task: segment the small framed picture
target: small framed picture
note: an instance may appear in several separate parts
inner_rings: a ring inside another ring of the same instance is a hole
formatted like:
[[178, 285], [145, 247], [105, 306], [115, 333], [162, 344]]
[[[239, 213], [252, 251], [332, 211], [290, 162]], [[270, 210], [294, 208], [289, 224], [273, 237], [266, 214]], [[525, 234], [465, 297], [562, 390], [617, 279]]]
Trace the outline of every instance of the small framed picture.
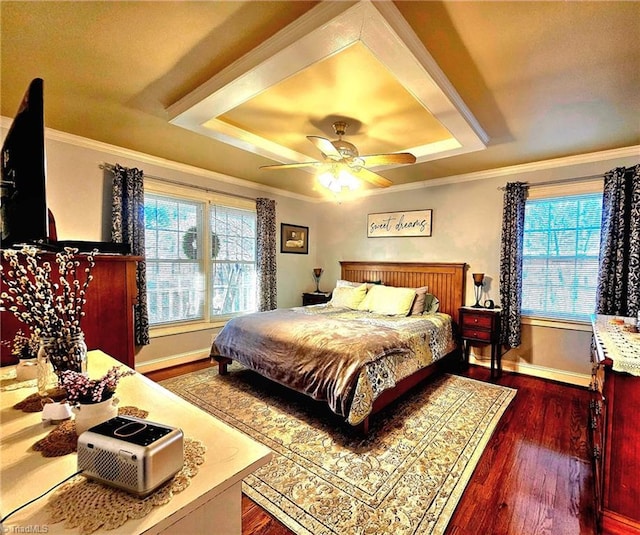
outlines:
[[281, 223], [281, 253], [285, 253], [308, 254], [308, 236], [309, 232], [307, 227], [289, 224]]

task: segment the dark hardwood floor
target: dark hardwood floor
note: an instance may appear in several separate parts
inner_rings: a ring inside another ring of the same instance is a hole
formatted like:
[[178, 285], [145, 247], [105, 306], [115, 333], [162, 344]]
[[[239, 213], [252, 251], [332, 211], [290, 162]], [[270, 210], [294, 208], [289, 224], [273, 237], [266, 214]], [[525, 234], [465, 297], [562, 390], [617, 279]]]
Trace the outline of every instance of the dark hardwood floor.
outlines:
[[[504, 373], [497, 383], [517, 389], [518, 393], [496, 428], [445, 532], [452, 535], [531, 535], [542, 534], [565, 535], [595, 535], [591, 467], [588, 454], [587, 423], [588, 393], [586, 389], [516, 374]], [[243, 535], [290, 535], [293, 533], [243, 494]], [[213, 365], [207, 360], [146, 374], [152, 379], [157, 381]], [[489, 369], [471, 366], [459, 374], [485, 381], [490, 381]]]

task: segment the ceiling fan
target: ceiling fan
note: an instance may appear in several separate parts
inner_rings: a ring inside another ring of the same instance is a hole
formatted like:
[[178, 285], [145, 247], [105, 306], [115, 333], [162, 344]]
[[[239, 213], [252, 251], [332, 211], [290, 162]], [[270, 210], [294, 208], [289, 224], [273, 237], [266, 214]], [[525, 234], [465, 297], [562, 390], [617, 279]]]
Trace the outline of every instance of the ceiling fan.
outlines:
[[319, 136], [306, 136], [321, 152], [323, 160], [319, 161], [261, 166], [260, 168], [269, 170], [305, 167], [315, 167], [319, 169], [327, 169], [337, 177], [339, 172], [346, 169], [352, 175], [379, 187], [389, 187], [393, 182], [368, 169], [368, 166], [410, 164], [415, 163], [416, 159], [414, 155], [407, 152], [399, 153], [379, 154], [360, 156], [356, 146], [349, 142], [342, 139], [349, 124], [343, 121], [333, 122], [333, 127], [338, 139], [333, 141]]

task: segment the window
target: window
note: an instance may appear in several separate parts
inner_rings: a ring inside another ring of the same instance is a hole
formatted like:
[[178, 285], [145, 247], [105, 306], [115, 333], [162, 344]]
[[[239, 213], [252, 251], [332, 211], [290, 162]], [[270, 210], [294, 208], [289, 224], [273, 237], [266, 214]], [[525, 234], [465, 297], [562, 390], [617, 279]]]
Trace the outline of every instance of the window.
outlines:
[[204, 199], [186, 196], [182, 188], [155, 186], [170, 192], [152, 190], [145, 193], [145, 232], [148, 306], [150, 326], [158, 326], [186, 322], [208, 322], [223, 317], [257, 310], [256, 248], [256, 219], [255, 206], [248, 201], [217, 196]]
[[210, 285], [212, 292], [212, 314], [223, 315], [257, 310], [256, 274], [256, 213], [248, 211], [214, 205], [210, 209], [210, 224], [213, 240], [211, 257], [212, 263]]
[[523, 254], [523, 276], [522, 315], [567, 320], [588, 320], [590, 314], [594, 314], [598, 269], [602, 200], [602, 192], [528, 199], [526, 203]]

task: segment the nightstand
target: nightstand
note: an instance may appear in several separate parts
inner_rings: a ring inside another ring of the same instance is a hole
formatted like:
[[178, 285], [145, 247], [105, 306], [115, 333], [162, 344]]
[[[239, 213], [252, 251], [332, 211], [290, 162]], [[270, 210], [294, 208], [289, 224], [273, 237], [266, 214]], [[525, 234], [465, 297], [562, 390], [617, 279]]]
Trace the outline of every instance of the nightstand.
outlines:
[[303, 306], [313, 305], [327, 303], [331, 298], [331, 292], [313, 292], [309, 293], [302, 293], [302, 302]]
[[460, 307], [459, 312], [461, 336], [463, 342], [464, 358], [468, 364], [469, 356], [470, 346], [476, 344], [491, 344], [491, 377], [494, 378], [494, 371], [499, 377], [502, 372], [500, 342], [500, 334], [501, 326], [500, 317], [501, 309], [497, 308], [493, 309], [489, 309], [469, 307]]

